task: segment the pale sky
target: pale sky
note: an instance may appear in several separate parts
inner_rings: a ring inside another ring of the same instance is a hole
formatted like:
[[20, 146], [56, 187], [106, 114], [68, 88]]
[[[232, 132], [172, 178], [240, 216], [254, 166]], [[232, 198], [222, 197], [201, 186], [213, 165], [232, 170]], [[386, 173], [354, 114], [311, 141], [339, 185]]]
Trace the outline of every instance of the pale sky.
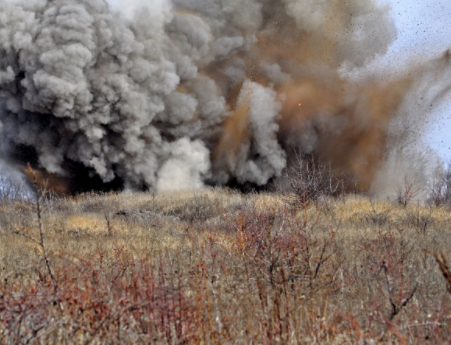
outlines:
[[[391, 13], [395, 21], [398, 31], [398, 37], [386, 56], [380, 59], [382, 64], [397, 67], [400, 63], [400, 56], [407, 57], [418, 54], [431, 57], [438, 56], [451, 47], [451, 0], [377, 0], [382, 3], [391, 5]], [[423, 138], [424, 142], [432, 148], [446, 161], [451, 161], [451, 94], [445, 98], [443, 104], [437, 107], [429, 114], [425, 114], [428, 118], [428, 127]], [[158, 2], [162, 0], [108, 0], [111, 4], [124, 3], [136, 3], [140, 1], [144, 3]]]
[[[398, 37], [389, 52], [387, 56], [383, 59], [387, 64], [396, 66], [396, 62], [399, 56], [406, 56], [419, 54], [432, 57], [442, 55], [447, 49], [451, 49], [451, 0], [380, 0], [380, 2], [389, 4], [392, 8], [392, 14], [398, 29]], [[425, 132], [423, 139], [426, 144], [430, 146], [440, 155], [443, 160], [447, 161], [451, 161], [451, 94], [444, 99], [443, 103], [436, 108], [430, 114], [426, 114], [429, 124]]]

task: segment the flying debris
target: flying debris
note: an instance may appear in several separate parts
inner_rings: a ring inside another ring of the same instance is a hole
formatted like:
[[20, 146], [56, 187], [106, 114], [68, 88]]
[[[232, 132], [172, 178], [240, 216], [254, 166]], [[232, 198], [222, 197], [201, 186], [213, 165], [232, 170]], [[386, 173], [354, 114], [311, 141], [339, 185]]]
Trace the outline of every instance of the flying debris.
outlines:
[[129, 19], [114, 12], [104, 0], [18, 0], [0, 2], [0, 86], [1, 156], [13, 163], [25, 166], [29, 164], [44, 176], [55, 176], [60, 191], [73, 192], [94, 189], [151, 189], [156, 190], [201, 188], [206, 184], [250, 183], [261, 187], [280, 177], [295, 152], [316, 156], [331, 162], [333, 169], [352, 174], [367, 186], [371, 184], [386, 155], [390, 123], [403, 114], [416, 90], [423, 89], [438, 79], [443, 83], [420, 104], [428, 105], [449, 90], [451, 81], [449, 56], [410, 68], [389, 78], [374, 78], [353, 82], [341, 73], [341, 66], [362, 67], [384, 54], [396, 37], [396, 30], [387, 7], [374, 0], [326, 1], [296, 0], [176, 0], [160, 9], [145, 6], [139, 7]]

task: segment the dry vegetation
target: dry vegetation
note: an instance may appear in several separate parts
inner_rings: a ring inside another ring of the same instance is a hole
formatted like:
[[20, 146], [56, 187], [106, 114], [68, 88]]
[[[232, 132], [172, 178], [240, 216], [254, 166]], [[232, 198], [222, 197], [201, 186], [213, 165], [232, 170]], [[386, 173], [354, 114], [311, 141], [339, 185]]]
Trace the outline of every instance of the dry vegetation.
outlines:
[[451, 336], [451, 281], [449, 263], [451, 256], [450, 209], [446, 206], [401, 205], [360, 196], [320, 197], [313, 202], [299, 206], [280, 194], [259, 194], [243, 195], [223, 188], [208, 191], [165, 194], [92, 194], [64, 199], [42, 198], [38, 210], [35, 202], [4, 202], [0, 207], [0, 344], [304, 344], [447, 343]]

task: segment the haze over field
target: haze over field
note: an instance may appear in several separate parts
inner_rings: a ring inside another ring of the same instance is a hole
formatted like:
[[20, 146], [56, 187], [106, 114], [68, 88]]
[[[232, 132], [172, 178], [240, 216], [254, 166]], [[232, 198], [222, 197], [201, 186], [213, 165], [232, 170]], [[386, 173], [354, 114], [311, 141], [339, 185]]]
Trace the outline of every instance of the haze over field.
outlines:
[[0, 3], [0, 93], [2, 132], [1, 154], [15, 164], [30, 164], [44, 173], [63, 177], [54, 183], [63, 191], [79, 191], [93, 188], [168, 189], [200, 188], [206, 184], [248, 183], [263, 187], [279, 176], [296, 154], [311, 155], [330, 162], [336, 171], [353, 174], [364, 188], [371, 186], [404, 131], [393, 131], [393, 122], [423, 124], [423, 115], [449, 94], [451, 65], [449, 53], [426, 62], [407, 63], [403, 69], [356, 80], [343, 71], [370, 70], [375, 59], [385, 55], [398, 35], [388, 7], [375, 1], [246, 0], [227, 1], [195, 0], [154, 1], [145, 6], [140, 2], [126, 2], [117, 13], [104, 0], [42, 0], [38, 1], [4, 1]]

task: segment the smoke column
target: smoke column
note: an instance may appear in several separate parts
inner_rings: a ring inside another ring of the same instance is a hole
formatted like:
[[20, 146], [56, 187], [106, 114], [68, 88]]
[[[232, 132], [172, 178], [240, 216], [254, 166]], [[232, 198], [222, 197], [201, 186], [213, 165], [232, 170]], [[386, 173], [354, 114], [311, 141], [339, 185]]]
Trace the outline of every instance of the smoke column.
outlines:
[[[44, 176], [60, 177], [65, 192], [118, 188], [167, 190], [171, 189], [200, 188], [206, 184], [249, 183], [263, 187], [279, 177], [295, 153], [315, 156], [331, 162], [335, 170], [353, 174], [366, 186], [370, 186], [385, 157], [390, 135], [390, 123], [396, 118], [422, 112], [451, 88], [449, 53], [439, 59], [411, 67], [388, 78], [368, 78], [355, 82], [342, 75], [341, 70], [364, 67], [379, 55], [383, 55], [396, 37], [396, 31], [387, 7], [382, 7], [374, 0], [186, 0], [160, 1], [158, 6], [138, 6], [124, 8], [125, 16], [114, 12], [104, 0], [0, 0], [0, 92], [1, 156], [13, 164], [24, 166], [29, 163]], [[423, 90], [426, 98], [419, 104], [413, 99]]]

